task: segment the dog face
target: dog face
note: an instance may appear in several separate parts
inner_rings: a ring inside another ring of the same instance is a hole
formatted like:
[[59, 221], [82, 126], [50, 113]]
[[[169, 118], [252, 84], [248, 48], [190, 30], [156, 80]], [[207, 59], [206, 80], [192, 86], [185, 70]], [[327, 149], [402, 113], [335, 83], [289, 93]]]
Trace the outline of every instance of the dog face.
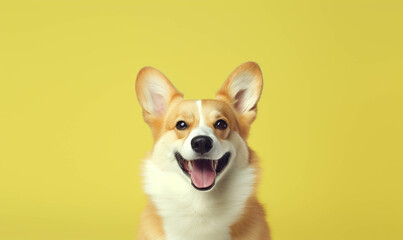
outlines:
[[256, 105], [260, 97], [262, 86], [262, 75], [257, 63], [247, 62], [235, 69], [220, 89], [215, 100], [184, 100], [182, 95], [169, 81], [163, 74], [153, 68], [147, 67], [142, 69], [137, 76], [136, 85], [137, 96], [142, 107], [144, 118], [151, 128], [155, 143], [152, 153], [152, 159], [158, 167], [168, 174], [176, 174], [182, 176], [182, 180], [191, 184], [196, 189], [200, 191], [207, 191], [213, 188], [232, 168], [243, 168], [249, 164], [248, 151], [246, 140], [250, 126], [256, 116]]

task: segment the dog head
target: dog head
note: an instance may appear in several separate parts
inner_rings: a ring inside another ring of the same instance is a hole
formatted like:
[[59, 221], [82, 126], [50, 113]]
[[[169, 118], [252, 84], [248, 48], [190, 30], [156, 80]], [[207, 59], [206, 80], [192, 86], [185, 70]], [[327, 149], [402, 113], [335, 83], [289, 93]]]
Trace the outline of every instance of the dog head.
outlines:
[[248, 150], [246, 140], [251, 124], [256, 116], [256, 106], [262, 92], [262, 76], [259, 66], [251, 61], [241, 65], [233, 71], [218, 92], [215, 100], [184, 100], [182, 95], [160, 71], [150, 67], [143, 68], [138, 74], [136, 82], [136, 91], [138, 99], [143, 109], [144, 120], [150, 126], [155, 143], [152, 153], [152, 158], [159, 167], [170, 174], [177, 174], [183, 176], [183, 180], [189, 182], [196, 190], [205, 191], [212, 189], [232, 168], [243, 168], [249, 164]]

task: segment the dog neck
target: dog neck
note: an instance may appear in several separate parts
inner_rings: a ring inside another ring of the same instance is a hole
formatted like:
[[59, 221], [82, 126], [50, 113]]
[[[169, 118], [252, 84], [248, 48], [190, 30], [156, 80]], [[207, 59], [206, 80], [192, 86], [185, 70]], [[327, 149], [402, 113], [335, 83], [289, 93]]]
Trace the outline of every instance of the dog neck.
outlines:
[[242, 169], [237, 168], [231, 169], [219, 180], [214, 188], [207, 192], [202, 192], [195, 189], [191, 186], [190, 182], [184, 181], [184, 177], [176, 173], [168, 173], [160, 168], [152, 161], [146, 161], [144, 172], [144, 189], [156, 207], [158, 213], [162, 219], [163, 225], [167, 240], [200, 240], [213, 239], [230, 240], [230, 227], [237, 221], [244, 211], [245, 204], [249, 196], [252, 194], [255, 180], [255, 172], [253, 168], [249, 166]]

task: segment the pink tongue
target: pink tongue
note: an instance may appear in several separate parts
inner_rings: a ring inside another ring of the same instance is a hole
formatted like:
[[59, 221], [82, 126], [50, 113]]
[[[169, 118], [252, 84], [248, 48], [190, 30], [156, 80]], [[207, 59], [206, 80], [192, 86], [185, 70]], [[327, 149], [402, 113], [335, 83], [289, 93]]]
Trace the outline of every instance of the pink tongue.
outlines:
[[215, 170], [214, 170], [212, 165], [212, 161], [208, 160], [195, 160], [191, 162], [193, 163], [192, 167], [192, 171], [190, 171], [191, 178], [193, 182], [194, 185], [199, 188], [206, 188], [211, 186], [214, 182], [216, 174]]

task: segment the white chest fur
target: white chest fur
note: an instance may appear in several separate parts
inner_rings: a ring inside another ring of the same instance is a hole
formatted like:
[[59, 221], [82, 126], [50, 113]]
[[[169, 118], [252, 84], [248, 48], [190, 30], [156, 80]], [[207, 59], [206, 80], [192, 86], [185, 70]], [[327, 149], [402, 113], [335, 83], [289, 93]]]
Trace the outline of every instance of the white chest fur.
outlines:
[[144, 190], [150, 197], [162, 218], [164, 231], [168, 240], [230, 240], [230, 227], [241, 215], [245, 206], [246, 201], [253, 191], [253, 185], [255, 176], [253, 168], [249, 167], [241, 169], [237, 168], [231, 169], [223, 176], [212, 190], [208, 192], [201, 192], [194, 189], [186, 177], [174, 172], [164, 171], [160, 168], [152, 161], [147, 161], [144, 170]]

